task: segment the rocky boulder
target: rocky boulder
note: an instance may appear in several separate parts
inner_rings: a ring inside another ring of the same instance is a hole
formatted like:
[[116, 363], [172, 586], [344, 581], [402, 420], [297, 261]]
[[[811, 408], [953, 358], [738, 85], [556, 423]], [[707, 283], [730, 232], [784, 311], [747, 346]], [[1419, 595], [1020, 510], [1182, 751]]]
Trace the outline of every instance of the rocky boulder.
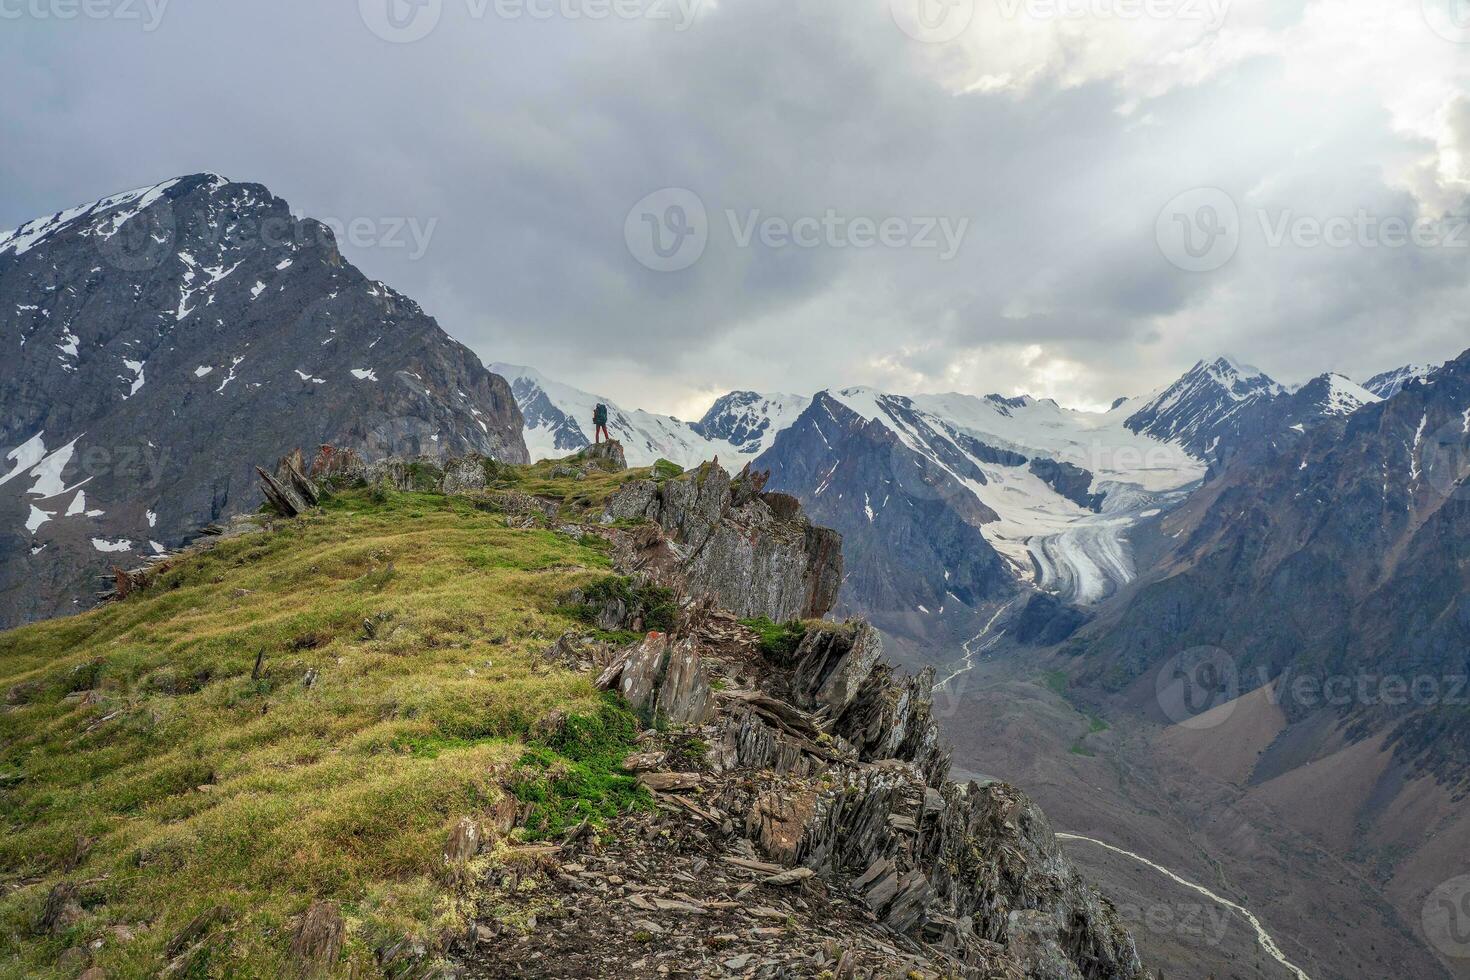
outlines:
[[688, 637], [672, 644], [667, 634], [650, 633], [643, 642], [607, 668], [598, 679], [599, 686], [605, 689], [616, 689], [631, 706], [649, 720], [682, 725], [703, 723], [709, 716], [712, 698], [712, 690], [697, 647]]
[[834, 607], [842, 578], [841, 537], [835, 531], [815, 526], [785, 497], [769, 503], [762, 489], [765, 475], [746, 472], [733, 479], [717, 465], [708, 463], [675, 479], [636, 481], [619, 490], [607, 504], [604, 521], [647, 520], [661, 530], [661, 542], [672, 557], [659, 572], [664, 584], [686, 595], [711, 595], [719, 606], [742, 617], [765, 616], [777, 621], [822, 617]]

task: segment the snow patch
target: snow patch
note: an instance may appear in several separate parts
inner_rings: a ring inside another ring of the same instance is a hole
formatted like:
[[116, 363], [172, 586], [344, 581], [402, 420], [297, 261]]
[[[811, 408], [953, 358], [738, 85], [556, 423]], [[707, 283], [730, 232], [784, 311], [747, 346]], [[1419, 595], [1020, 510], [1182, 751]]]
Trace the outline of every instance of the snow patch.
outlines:
[[114, 541], [93, 537], [90, 541], [96, 551], [106, 553], [119, 553], [133, 550], [132, 542], [127, 539], [121, 539]]
[[[145, 384], [144, 369], [144, 362], [124, 359], [124, 365], [135, 375], [132, 379], [129, 394], [122, 396], [125, 400], [137, 394]], [[131, 379], [123, 378], [126, 382]]]
[[25, 525], [28, 531], [33, 534], [44, 524], [54, 516], [54, 512], [50, 512], [44, 511], [32, 504], [30, 507], [30, 513]]
[[221, 385], [216, 389], [216, 393], [222, 393], [229, 384], [236, 379], [236, 373], [235, 369], [244, 360], [244, 356], [234, 356], [232, 360], [230, 368], [227, 377], [223, 379]]
[[61, 448], [47, 455], [29, 471], [28, 475], [36, 480], [29, 492], [32, 495], [44, 499], [62, 495], [77, 487], [66, 488], [63, 478], [63, 472], [73, 456], [79, 436]]
[[0, 485], [3, 485], [24, 471], [29, 469], [42, 461], [48, 455], [43, 439], [44, 429], [15, 449], [10, 451], [5, 458], [15, 463], [13, 469], [7, 474], [0, 478]]
[[351, 372], [358, 380], [368, 380], [376, 382], [378, 379], [375, 373], [375, 369], [352, 369]]
[[1427, 412], [1422, 416], [1416, 432], [1410, 458], [1411, 465], [1410, 478], [1410, 483], [1417, 483], [1421, 474], [1420, 461], [1420, 452], [1427, 423]]

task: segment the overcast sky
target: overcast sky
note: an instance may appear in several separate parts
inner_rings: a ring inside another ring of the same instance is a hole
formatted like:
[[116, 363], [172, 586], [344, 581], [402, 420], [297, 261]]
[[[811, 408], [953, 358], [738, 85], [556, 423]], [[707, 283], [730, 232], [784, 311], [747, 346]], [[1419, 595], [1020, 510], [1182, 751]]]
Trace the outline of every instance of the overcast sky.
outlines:
[[302, 214], [359, 225], [343, 249], [363, 270], [412, 296], [486, 360], [521, 363], [628, 405], [692, 416], [731, 388], [803, 392], [856, 383], [897, 391], [1026, 392], [1087, 406], [1156, 388], [1200, 358], [1226, 352], [1292, 382], [1332, 369], [1357, 377], [1408, 361], [1445, 360], [1470, 345], [1470, 231], [1464, 223], [1470, 164], [1470, 11], [1457, 23], [1453, 0], [625, 0], [0, 0], [0, 227], [163, 178], [207, 170], [266, 185]]

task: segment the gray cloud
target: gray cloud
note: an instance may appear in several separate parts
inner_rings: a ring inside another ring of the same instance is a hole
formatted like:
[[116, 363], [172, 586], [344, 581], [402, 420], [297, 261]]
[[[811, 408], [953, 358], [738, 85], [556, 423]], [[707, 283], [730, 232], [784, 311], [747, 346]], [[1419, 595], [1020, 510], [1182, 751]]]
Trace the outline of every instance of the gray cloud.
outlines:
[[[465, 0], [446, 0], [440, 27], [419, 43], [391, 44], [370, 33], [353, 4], [248, 3], [169, 5], [156, 31], [120, 22], [7, 21], [0, 39], [0, 79], [10, 92], [44, 93], [0, 106], [8, 152], [0, 160], [0, 225], [177, 174], [207, 169], [265, 184], [313, 217], [437, 220], [422, 259], [387, 247], [345, 247], [363, 269], [412, 295], [487, 360], [518, 361], [632, 404], [685, 412], [728, 387], [806, 391], [843, 383], [981, 391], [1029, 389], [1095, 403], [1158, 386], [1197, 358], [1226, 349], [1292, 381], [1331, 367], [1360, 375], [1402, 361], [1446, 358], [1463, 343], [1467, 249], [1277, 248], [1261, 241], [1256, 212], [1417, 214], [1424, 205], [1386, 171], [1393, 162], [1434, 151], [1369, 92], [1345, 91], [1329, 103], [1296, 97], [1280, 53], [1261, 41], [1262, 52], [1139, 97], [1124, 69], [1077, 72], [1065, 56], [1049, 55], [1049, 74], [1023, 89], [959, 94], [944, 78], [953, 65], [896, 30], [884, 2], [832, 0], [706, 0], [688, 31], [658, 20], [472, 19]], [[951, 261], [919, 248], [739, 247], [725, 212], [793, 220], [830, 211], [844, 217], [969, 220], [962, 248]], [[1160, 207], [1182, 189], [1219, 186], [1242, 208], [1240, 253], [1215, 273], [1187, 273], [1165, 262], [1153, 235]], [[702, 259], [681, 273], [650, 272], [628, 252], [623, 225], [634, 202], [664, 186], [695, 191], [710, 214], [710, 240]], [[1464, 100], [1448, 122], [1464, 146]], [[1300, 16], [1266, 30], [1267, 39], [1298, 27]]]

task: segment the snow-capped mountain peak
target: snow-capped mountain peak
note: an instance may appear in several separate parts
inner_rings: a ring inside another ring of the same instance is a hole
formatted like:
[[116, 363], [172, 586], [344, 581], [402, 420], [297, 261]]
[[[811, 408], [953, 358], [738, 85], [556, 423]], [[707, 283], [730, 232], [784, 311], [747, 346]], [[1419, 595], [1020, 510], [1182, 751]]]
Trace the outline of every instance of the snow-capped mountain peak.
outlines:
[[1438, 364], [1425, 365], [1411, 364], [1378, 374], [1367, 380], [1362, 387], [1383, 399], [1391, 398], [1409, 383], [1427, 379], [1444, 365]]
[[1153, 396], [1127, 420], [1126, 425], [1136, 433], [1152, 435], [1156, 439], [1181, 443], [1201, 458], [1209, 458], [1221, 441], [1235, 430], [1235, 419], [1251, 406], [1275, 399], [1286, 393], [1286, 389], [1259, 370], [1222, 356], [1212, 361], [1200, 361], [1177, 381]]
[[707, 439], [726, 443], [738, 447], [743, 455], [757, 455], [772, 443], [776, 435], [804, 411], [811, 401], [808, 397], [778, 393], [764, 394], [751, 391], [735, 391], [719, 398], [699, 421], [690, 428]]
[[1321, 408], [1324, 415], [1348, 415], [1365, 405], [1383, 400], [1381, 396], [1367, 389], [1341, 374], [1330, 372], [1320, 377], [1318, 381], [1324, 381], [1326, 392]]

